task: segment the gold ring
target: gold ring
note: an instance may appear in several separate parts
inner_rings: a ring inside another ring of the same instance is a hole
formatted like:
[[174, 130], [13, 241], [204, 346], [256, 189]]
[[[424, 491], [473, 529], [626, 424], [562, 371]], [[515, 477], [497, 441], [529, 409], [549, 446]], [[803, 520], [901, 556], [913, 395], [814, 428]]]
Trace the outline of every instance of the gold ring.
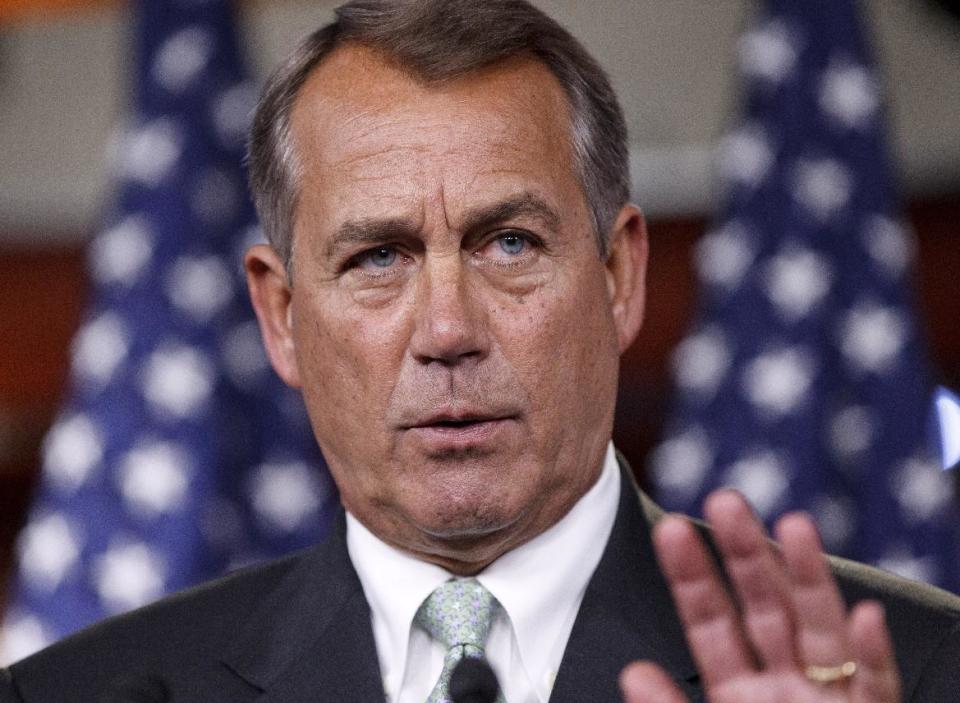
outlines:
[[806, 667], [804, 672], [807, 679], [815, 683], [822, 685], [828, 685], [836, 683], [844, 682], [849, 679], [856, 673], [857, 667], [856, 663], [852, 661], [847, 661], [840, 665], [834, 666], [817, 666], [813, 665]]

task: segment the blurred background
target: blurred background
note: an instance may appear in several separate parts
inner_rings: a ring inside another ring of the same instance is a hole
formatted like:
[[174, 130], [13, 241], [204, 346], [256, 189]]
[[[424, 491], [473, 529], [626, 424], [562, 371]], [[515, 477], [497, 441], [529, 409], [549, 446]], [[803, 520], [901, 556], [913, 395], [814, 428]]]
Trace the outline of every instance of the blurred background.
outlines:
[[[15, 536], [24, 523], [41, 467], [41, 444], [67, 395], [71, 341], [90, 303], [93, 284], [87, 265], [87, 245], [105, 222], [115, 183], [110, 167], [119, 129], [134, 107], [134, 27], [131, 4], [116, 0], [6, 0], [0, 3], [0, 574], [5, 585], [13, 563]], [[690, 328], [702, 288], [697, 277], [696, 244], [714, 223], [725, 196], [716, 178], [716, 157], [721, 138], [741, 118], [744, 102], [743, 35], [760, 4], [751, 0], [596, 0], [538, 0], [534, 3], [571, 29], [609, 71], [629, 122], [634, 197], [647, 213], [651, 242], [647, 320], [640, 338], [624, 358], [615, 440], [645, 483], [651, 454], [664, 435], [674, 403], [674, 351]], [[907, 278], [915, 288], [919, 337], [928, 345], [932, 381], [960, 389], [960, 329], [956, 308], [960, 260], [960, 19], [950, 0], [868, 0], [858, 5], [885, 94], [886, 135], [905, 218], [916, 238], [914, 268]], [[307, 32], [330, 19], [334, 1], [248, 0], [235, 3], [240, 49], [254, 79], [259, 82]]]

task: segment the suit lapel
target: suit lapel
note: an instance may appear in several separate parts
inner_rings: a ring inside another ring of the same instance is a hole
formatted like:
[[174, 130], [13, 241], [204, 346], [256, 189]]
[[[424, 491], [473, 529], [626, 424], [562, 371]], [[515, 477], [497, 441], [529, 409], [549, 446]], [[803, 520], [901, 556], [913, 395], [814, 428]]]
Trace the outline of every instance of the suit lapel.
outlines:
[[[203, 697], [210, 702], [301, 703], [330, 700], [346, 703], [384, 700], [368, 605], [346, 550], [345, 520], [341, 514], [328, 541], [308, 553], [252, 617], [231, 651], [222, 659], [230, 674]], [[600, 562], [588, 586], [563, 657], [550, 703], [580, 703], [585, 700], [620, 702], [617, 680], [622, 667], [631, 661], [645, 659], [661, 665], [693, 701], [702, 701], [699, 683], [669, 591], [656, 562], [649, 531], [660, 511], [638, 491], [627, 469], [622, 467], [620, 504], [614, 526]]]
[[243, 680], [257, 703], [302, 703], [324, 700], [365, 703], [384, 699], [369, 610], [358, 578], [349, 560], [345, 537], [345, 520], [341, 512], [329, 540], [304, 557], [302, 564], [292, 570], [259, 611], [254, 613], [235, 647], [224, 659], [225, 665]]
[[702, 699], [697, 673], [690, 656], [673, 602], [654, 555], [649, 529], [660, 511], [639, 492], [621, 458], [621, 494], [618, 512], [611, 535], [600, 562], [589, 583], [562, 660], [550, 703], [571, 703], [585, 701], [621, 701], [617, 683], [620, 670], [631, 661], [643, 659], [657, 663], [667, 671], [694, 702]]

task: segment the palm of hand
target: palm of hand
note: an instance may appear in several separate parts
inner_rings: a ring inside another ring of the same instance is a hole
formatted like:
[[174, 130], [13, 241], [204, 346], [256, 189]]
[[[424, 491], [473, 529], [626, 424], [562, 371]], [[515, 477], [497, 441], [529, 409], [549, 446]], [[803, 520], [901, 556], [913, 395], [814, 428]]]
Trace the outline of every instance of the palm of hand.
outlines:
[[[654, 530], [654, 543], [710, 703], [898, 703], [900, 682], [882, 609], [877, 603], [861, 602], [848, 613], [831, 574], [813, 524], [807, 516], [795, 514], [782, 518], [775, 531], [781, 547], [776, 549], [742, 497], [732, 491], [719, 491], [707, 499], [706, 512], [740, 608], [736, 608], [694, 526], [686, 519], [671, 516], [661, 520]], [[685, 703], [686, 699], [662, 668], [641, 661], [627, 667], [620, 678], [625, 703]], [[836, 677], [833, 683], [815, 683], [805, 673], [808, 667], [837, 667], [854, 662], [855, 673]]]

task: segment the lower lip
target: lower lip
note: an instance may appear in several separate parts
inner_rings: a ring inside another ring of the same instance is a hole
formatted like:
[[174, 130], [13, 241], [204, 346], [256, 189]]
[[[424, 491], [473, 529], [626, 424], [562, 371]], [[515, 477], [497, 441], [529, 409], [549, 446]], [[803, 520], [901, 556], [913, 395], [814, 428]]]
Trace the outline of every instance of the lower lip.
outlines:
[[513, 424], [513, 419], [499, 419], [473, 423], [459, 427], [440, 425], [417, 426], [407, 429], [414, 436], [425, 443], [430, 449], [441, 450], [453, 450], [479, 446], [495, 438], [497, 434]]

